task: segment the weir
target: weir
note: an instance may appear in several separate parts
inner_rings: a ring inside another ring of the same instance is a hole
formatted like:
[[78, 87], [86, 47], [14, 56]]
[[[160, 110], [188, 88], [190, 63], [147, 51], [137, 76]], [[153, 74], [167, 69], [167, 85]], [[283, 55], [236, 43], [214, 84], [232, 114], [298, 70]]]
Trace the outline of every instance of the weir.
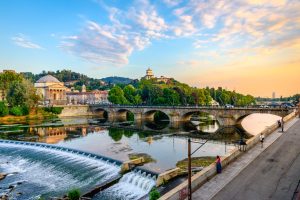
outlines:
[[[46, 144], [30, 142], [4, 140], [0, 140], [0, 172], [13, 175], [1, 181], [1, 187], [0, 192], [10, 185], [16, 185], [15, 193], [22, 192], [20, 199], [26, 199], [38, 197], [41, 193], [46, 198], [63, 196], [69, 190], [73, 188], [80, 188], [83, 193], [89, 193], [94, 195], [97, 187], [100, 192], [93, 197], [93, 199], [117, 199], [120, 197], [126, 197], [126, 199], [137, 199], [148, 194], [152, 188], [156, 185], [157, 174], [150, 171], [138, 168], [126, 174], [121, 177], [121, 168], [122, 162], [111, 158], [69, 148]], [[16, 184], [19, 180], [26, 182], [21, 185]], [[26, 191], [32, 190], [32, 188], [36, 188], [34, 191], [27, 194]]]
[[115, 199], [125, 199], [132, 200], [139, 199], [147, 195], [156, 184], [156, 175], [154, 175], [150, 173], [143, 172], [142, 170], [137, 170], [137, 169], [133, 171], [126, 174], [122, 177], [118, 183], [98, 194], [92, 199], [97, 200], [108, 200], [112, 199], [113, 196], [114, 198]]

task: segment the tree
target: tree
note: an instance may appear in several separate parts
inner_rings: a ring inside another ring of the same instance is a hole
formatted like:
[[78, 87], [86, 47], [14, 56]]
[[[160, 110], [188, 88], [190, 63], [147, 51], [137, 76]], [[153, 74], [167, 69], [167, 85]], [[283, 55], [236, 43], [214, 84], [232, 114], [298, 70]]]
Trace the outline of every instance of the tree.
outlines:
[[136, 105], [141, 103], [142, 101], [141, 97], [138, 93], [134, 86], [130, 84], [126, 86], [125, 86], [123, 90], [124, 94], [125, 97], [130, 104], [132, 104]]
[[15, 81], [11, 84], [11, 85], [8, 91], [7, 96], [7, 100], [10, 106], [15, 107], [15, 106], [19, 106], [23, 105], [26, 100], [26, 96], [25, 87], [21, 82]]
[[128, 102], [124, 95], [124, 93], [122, 89], [118, 86], [114, 86], [109, 92], [109, 96], [108, 97], [109, 101], [115, 104], [128, 104]]
[[15, 81], [11, 84], [7, 94], [7, 100], [10, 106], [14, 107], [15, 106], [26, 106], [29, 108], [31, 108], [37, 105], [39, 98], [39, 97], [36, 93], [36, 91], [32, 83], [31, 83], [27, 80], [23, 79], [25, 80], [19, 81]]
[[6, 106], [5, 102], [0, 102], [0, 117], [1, 117], [5, 116], [9, 114], [9, 110], [7, 104]]

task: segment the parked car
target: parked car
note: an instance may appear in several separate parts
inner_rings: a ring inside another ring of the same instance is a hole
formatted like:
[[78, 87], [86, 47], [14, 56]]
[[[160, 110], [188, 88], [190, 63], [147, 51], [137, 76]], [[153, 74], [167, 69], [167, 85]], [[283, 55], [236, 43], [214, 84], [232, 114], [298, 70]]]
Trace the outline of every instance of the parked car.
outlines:
[[234, 106], [230, 104], [227, 104], [226, 103], [225, 108], [234, 108]]
[[267, 105], [261, 105], [258, 107], [263, 108], [269, 108], [269, 106]]

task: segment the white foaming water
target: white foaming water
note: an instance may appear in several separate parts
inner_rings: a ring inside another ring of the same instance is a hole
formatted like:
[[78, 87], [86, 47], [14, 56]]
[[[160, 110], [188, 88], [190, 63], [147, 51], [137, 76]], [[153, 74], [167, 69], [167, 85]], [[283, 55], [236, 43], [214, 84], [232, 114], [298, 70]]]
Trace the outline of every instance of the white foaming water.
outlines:
[[[44, 148], [33, 146], [18, 144], [4, 143], [0, 143], [0, 172], [4, 173], [11, 174], [1, 181], [0, 186], [0, 194], [4, 193], [9, 185], [15, 185], [14, 194], [10, 194], [13, 200], [16, 193], [20, 191], [23, 194], [16, 199], [35, 199], [41, 194], [46, 197], [55, 196], [60, 196], [66, 193], [69, 189], [78, 188], [85, 190], [91, 189], [96, 186], [106, 181], [119, 175], [120, 166], [89, 156], [90, 155], [85, 156], [77, 154], [49, 148]], [[23, 184], [15, 184], [18, 182]]]
[[149, 174], [148, 175], [144, 172], [139, 171], [137, 172], [131, 172], [124, 175], [117, 184], [109, 188], [95, 196], [93, 199], [105, 200], [108, 199], [129, 200], [139, 199], [140, 198], [148, 194], [155, 185], [156, 183], [156, 177]]

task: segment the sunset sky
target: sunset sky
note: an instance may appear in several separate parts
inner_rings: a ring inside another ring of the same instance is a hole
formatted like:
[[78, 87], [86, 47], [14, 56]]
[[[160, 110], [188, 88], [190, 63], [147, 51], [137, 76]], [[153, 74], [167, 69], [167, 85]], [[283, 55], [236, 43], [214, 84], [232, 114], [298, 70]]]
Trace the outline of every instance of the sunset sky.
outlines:
[[4, 69], [13, 69], [19, 72], [26, 71], [38, 73], [44, 70], [54, 70], [69, 69], [96, 78], [102, 78], [108, 76], [120, 76], [134, 78], [140, 78], [148, 67], [152, 68], [156, 76], [168, 76], [197, 87], [218, 86], [244, 93], [248, 93], [257, 96], [270, 97], [274, 91], [277, 97], [281, 95], [285, 96], [300, 93], [300, 0], [194, 0], [159, 0], [155, 1], [141, 0], [132, 1], [116, 0], [0, 0], [0, 71]]

